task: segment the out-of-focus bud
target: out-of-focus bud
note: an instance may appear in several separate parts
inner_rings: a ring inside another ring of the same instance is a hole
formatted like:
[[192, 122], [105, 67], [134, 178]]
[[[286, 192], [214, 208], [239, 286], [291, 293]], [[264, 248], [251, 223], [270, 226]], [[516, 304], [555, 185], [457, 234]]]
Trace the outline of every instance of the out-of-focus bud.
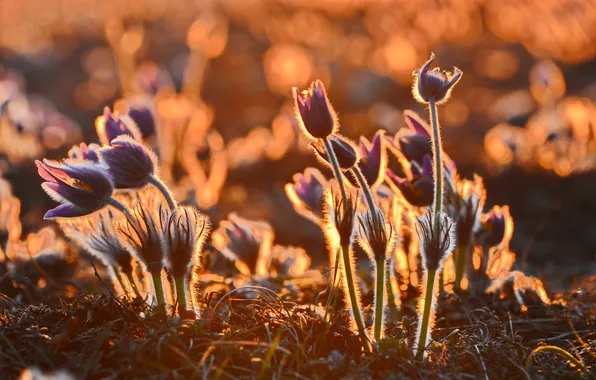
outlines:
[[117, 112], [113, 113], [110, 111], [109, 107], [105, 107], [104, 110], [103, 115], [97, 118], [95, 124], [97, 133], [100, 140], [103, 145], [110, 145], [111, 141], [122, 135], [127, 135], [138, 141], [141, 141], [141, 134], [135, 122], [127, 115], [121, 115]]
[[323, 209], [323, 192], [328, 183], [318, 169], [312, 168], [306, 168], [304, 173], [298, 173], [293, 176], [294, 183], [289, 183], [285, 185], [286, 194], [293, 205], [295, 210], [303, 216], [318, 224], [321, 221]]
[[99, 162], [99, 157], [97, 151], [100, 147], [96, 144], [92, 144], [88, 145], [84, 142], [74, 146], [68, 152], [68, 158], [78, 161], [91, 161], [95, 163]]
[[510, 214], [508, 206], [494, 206], [489, 212], [481, 215], [480, 218], [480, 227], [476, 233], [477, 238], [484, 244], [489, 247], [494, 246], [499, 246], [506, 247], [508, 246], [512, 236], [514, 227], [513, 224], [513, 220]]
[[313, 82], [308, 90], [299, 93], [297, 88], [293, 88], [293, 94], [295, 101], [295, 107], [297, 114], [297, 118], [306, 136], [312, 139], [324, 139], [335, 133], [338, 128], [337, 117], [335, 112], [327, 97], [324, 85], [319, 79]]
[[394, 173], [388, 168], [385, 173], [388, 183], [392, 189], [399, 191], [406, 200], [413, 206], [422, 207], [430, 206], [433, 202], [434, 188], [434, 184], [432, 168], [432, 159], [427, 155], [424, 160], [422, 168], [412, 167], [412, 179], [401, 178]]
[[436, 56], [432, 53], [430, 59], [419, 69], [414, 72], [413, 94], [417, 101], [421, 103], [428, 104], [432, 99], [438, 104], [445, 102], [449, 99], [451, 91], [462, 75], [462, 71], [455, 67], [453, 73], [444, 71], [439, 68], [429, 69]]

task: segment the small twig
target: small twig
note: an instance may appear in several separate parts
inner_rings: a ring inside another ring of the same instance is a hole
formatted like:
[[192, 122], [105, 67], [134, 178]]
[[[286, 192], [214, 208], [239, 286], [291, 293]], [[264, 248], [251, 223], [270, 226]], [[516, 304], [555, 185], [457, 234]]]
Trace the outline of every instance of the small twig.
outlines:
[[92, 261], [91, 264], [94, 270], [94, 274], [99, 280], [107, 290], [112, 297], [115, 298], [116, 298], [112, 291], [111, 290], [105, 283], [99, 274], [97, 270], [95, 264], [94, 266], [94, 261]]

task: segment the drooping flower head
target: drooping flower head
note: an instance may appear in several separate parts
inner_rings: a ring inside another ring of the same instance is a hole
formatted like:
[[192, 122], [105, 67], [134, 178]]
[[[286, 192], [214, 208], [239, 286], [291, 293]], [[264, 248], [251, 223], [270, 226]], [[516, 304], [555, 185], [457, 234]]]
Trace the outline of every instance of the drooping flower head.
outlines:
[[265, 222], [247, 220], [233, 213], [229, 215], [227, 220], [220, 222], [220, 226], [213, 234], [212, 239], [215, 246], [221, 253], [229, 259], [234, 260], [236, 266], [241, 273], [247, 275], [252, 275], [263, 276], [267, 274], [267, 269], [266, 267], [270, 257], [272, 243], [274, 238], [274, 234], [270, 225]]
[[287, 196], [292, 203], [296, 211], [303, 216], [317, 224], [320, 222], [323, 214], [323, 193], [329, 182], [323, 176], [318, 169], [309, 167], [305, 169], [304, 173], [298, 173], [293, 176], [294, 183], [289, 183], [285, 185], [285, 191]]
[[117, 136], [125, 135], [129, 136], [138, 141], [141, 141], [141, 134], [135, 122], [127, 115], [121, 115], [117, 112], [112, 113], [108, 107], [104, 107], [103, 115], [98, 117], [95, 122], [96, 131], [100, 140], [103, 145], [109, 145]]
[[193, 265], [200, 265], [201, 261], [200, 257], [205, 240], [209, 234], [210, 226], [208, 218], [192, 206], [177, 206], [175, 210], [165, 219], [164, 234], [166, 239], [167, 251], [167, 258], [168, 266], [171, 270], [175, 278], [186, 275]]
[[57, 207], [48, 211], [43, 218], [47, 219], [76, 217], [86, 215], [98, 210], [107, 205], [111, 198], [114, 188], [112, 180], [106, 169], [85, 161], [79, 162], [65, 161], [61, 163], [53, 161], [45, 160], [42, 162], [36, 161], [39, 175], [46, 181], [41, 185], [45, 192], [54, 200], [62, 204]]
[[394, 191], [398, 192], [412, 205], [418, 207], [425, 207], [433, 204], [434, 185], [431, 156], [425, 156], [424, 162], [421, 168], [412, 164], [411, 170], [412, 178], [401, 178], [388, 168], [386, 171], [386, 178], [388, 183]]
[[100, 161], [107, 169], [113, 177], [115, 188], [120, 189], [136, 189], [141, 188], [148, 184], [150, 177], [156, 173], [157, 165], [157, 159], [154, 153], [147, 147], [128, 136], [120, 136], [111, 141], [111, 146], [100, 149]]
[[445, 102], [449, 99], [451, 91], [462, 75], [462, 71], [455, 67], [453, 73], [444, 71], [439, 68], [429, 69], [436, 56], [432, 53], [430, 59], [419, 69], [413, 73], [414, 77], [412, 92], [416, 100], [427, 105], [432, 99], [438, 104]]
[[315, 80], [311, 85], [309, 90], [299, 93], [297, 88], [293, 88], [293, 93], [297, 118], [306, 136], [314, 140], [327, 138], [336, 132], [339, 126], [337, 122], [337, 117], [335, 112], [327, 97], [324, 85], [320, 80]]
[[68, 157], [73, 160], [82, 161], [86, 160], [91, 161], [95, 163], [99, 162], [99, 157], [97, 151], [100, 147], [96, 144], [92, 144], [88, 145], [83, 142], [78, 145], [74, 145], [68, 152]]
[[[355, 166], [360, 158], [355, 144], [345, 137], [336, 134], [331, 136], [329, 140], [334, 153], [337, 158], [339, 166], [343, 170], [349, 170]], [[315, 141], [310, 144], [318, 160], [325, 166], [330, 168], [331, 164], [324, 145], [322, 141]]]

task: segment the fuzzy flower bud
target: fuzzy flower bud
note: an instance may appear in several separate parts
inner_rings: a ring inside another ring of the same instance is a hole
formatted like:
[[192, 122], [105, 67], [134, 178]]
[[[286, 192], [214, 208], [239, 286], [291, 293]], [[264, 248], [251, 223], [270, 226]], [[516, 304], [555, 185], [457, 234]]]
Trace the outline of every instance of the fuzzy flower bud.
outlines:
[[111, 141], [111, 146], [99, 150], [100, 156], [100, 161], [109, 171], [112, 175], [114, 180], [115, 188], [120, 189], [141, 188], [148, 184], [150, 177], [155, 174], [157, 165], [157, 159], [151, 150], [128, 136], [120, 136]]
[[[360, 158], [355, 145], [348, 139], [339, 135], [334, 135], [330, 137], [330, 142], [333, 150], [337, 158], [339, 166], [343, 170], [349, 170], [355, 166]], [[324, 165], [331, 168], [331, 164], [325, 150], [325, 147], [322, 141], [316, 141], [310, 144], [318, 160]]]
[[[387, 165], [387, 158], [385, 146], [385, 130], [378, 130], [370, 143], [366, 138], [361, 137], [359, 146], [361, 157], [357, 164], [370, 187], [376, 187], [383, 181], [386, 167]], [[348, 175], [348, 178], [353, 185], [358, 186], [357, 181], [354, 175]]]
[[425, 156], [422, 168], [412, 167], [412, 178], [401, 178], [394, 173], [389, 169], [386, 170], [386, 178], [389, 185], [395, 191], [399, 191], [404, 198], [412, 205], [418, 207], [422, 207], [431, 205], [433, 201], [434, 182], [432, 168], [432, 159], [429, 155]]
[[61, 163], [46, 160], [42, 162], [36, 161], [39, 176], [46, 180], [42, 185], [43, 190], [54, 200], [62, 204], [46, 213], [44, 219], [76, 217], [86, 215], [98, 210], [107, 205], [111, 198], [114, 188], [113, 182], [107, 170], [90, 162], [67, 162]]
[[297, 88], [293, 88], [293, 93], [297, 118], [303, 131], [307, 137], [314, 140], [319, 139], [324, 139], [335, 133], [338, 127], [337, 117], [335, 112], [327, 97], [324, 85], [319, 79], [313, 82], [308, 90], [299, 93]]
[[414, 72], [414, 82], [412, 92], [417, 101], [421, 103], [428, 104], [432, 99], [438, 104], [445, 102], [449, 99], [451, 91], [462, 75], [462, 71], [455, 67], [453, 73], [445, 71], [441, 71], [439, 67], [431, 70], [430, 67], [435, 58], [432, 53], [430, 59], [419, 69]]
[[285, 185], [286, 194], [289, 199], [298, 213], [318, 224], [322, 218], [323, 200], [323, 192], [328, 183], [318, 169], [312, 168], [306, 168], [304, 173], [298, 173], [293, 176], [294, 183], [289, 183]]

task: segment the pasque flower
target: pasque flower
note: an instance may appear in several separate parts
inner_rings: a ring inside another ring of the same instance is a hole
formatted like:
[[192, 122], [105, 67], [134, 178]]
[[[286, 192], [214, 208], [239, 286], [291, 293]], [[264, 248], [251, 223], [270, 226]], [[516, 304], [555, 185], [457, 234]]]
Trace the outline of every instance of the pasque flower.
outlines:
[[387, 181], [391, 187], [399, 191], [402, 195], [411, 205], [419, 207], [430, 206], [433, 202], [433, 190], [434, 186], [432, 166], [432, 161], [431, 157], [427, 155], [424, 160], [422, 167], [412, 166], [412, 178], [402, 178], [398, 176], [392, 171], [390, 169], [386, 169], [386, 175]]
[[478, 230], [476, 231], [476, 235], [480, 242], [489, 247], [494, 246], [500, 246], [507, 247], [512, 236], [513, 230], [513, 220], [510, 214], [508, 206], [494, 206], [490, 211], [480, 216], [480, 224]]
[[324, 85], [319, 79], [311, 83], [309, 90], [299, 93], [297, 88], [292, 89], [295, 102], [295, 108], [297, 112], [297, 118], [305, 134], [312, 139], [325, 139], [335, 133], [339, 127], [336, 114], [327, 97]]
[[112, 113], [108, 107], [104, 107], [103, 115], [98, 117], [95, 122], [96, 131], [102, 144], [104, 145], [108, 145], [117, 137], [123, 135], [127, 135], [138, 141], [141, 141], [141, 134], [136, 124], [130, 116], [126, 115], [121, 115], [117, 112]]
[[128, 136], [123, 135], [112, 140], [110, 147], [106, 147], [99, 150], [101, 163], [105, 165], [113, 177], [115, 188], [120, 189], [137, 189], [146, 186], [150, 181], [151, 177], [155, 174], [157, 166], [157, 159], [151, 150]]
[[78, 145], [74, 145], [68, 152], [68, 157], [74, 160], [81, 161], [88, 160], [96, 163], [99, 162], [99, 156], [96, 151], [100, 148], [98, 144], [92, 144], [88, 145], [83, 142]]
[[62, 204], [57, 207], [48, 211], [45, 215], [45, 219], [76, 217], [86, 215], [98, 210], [110, 203], [114, 187], [112, 180], [106, 169], [89, 162], [81, 162], [65, 161], [61, 163], [53, 161], [46, 160], [42, 162], [36, 161], [39, 175], [46, 181], [41, 185], [45, 192], [54, 200]]
[[430, 103], [432, 99], [436, 104], [440, 104], [448, 100], [452, 89], [462, 76], [462, 71], [455, 67], [453, 73], [444, 71], [439, 68], [429, 69], [435, 58], [432, 53], [430, 59], [419, 69], [414, 72], [413, 96], [421, 103]]
[[138, 99], [135, 99], [128, 101], [129, 108], [128, 111], [128, 115], [136, 124], [141, 134], [143, 139], [147, 139], [155, 135], [157, 130], [156, 127], [156, 119], [155, 112], [150, 102], [145, 100], [145, 98]]
[[[384, 179], [385, 171], [387, 164], [387, 159], [385, 145], [385, 130], [379, 130], [374, 136], [371, 143], [365, 137], [361, 137], [359, 145], [360, 153], [360, 158], [358, 162], [358, 166], [367, 182], [370, 187], [374, 187], [380, 184]], [[352, 184], [357, 186], [357, 182], [353, 175], [348, 176]]]
[[220, 222], [220, 226], [213, 234], [213, 242], [216, 248], [225, 256], [230, 259], [235, 261], [235, 265], [242, 274], [263, 276], [267, 274], [267, 264], [270, 258], [271, 248], [274, 236], [273, 230], [268, 223], [264, 222], [247, 220], [235, 214], [230, 214], [227, 220]]
[[304, 173], [298, 173], [293, 176], [294, 183], [289, 183], [285, 185], [286, 194], [297, 212], [315, 223], [319, 223], [322, 217], [323, 203], [323, 193], [325, 188], [329, 183], [323, 176], [318, 169], [309, 167], [305, 169]]
[[[337, 159], [339, 166], [342, 170], [349, 170], [355, 166], [360, 158], [356, 146], [348, 139], [340, 135], [336, 134], [329, 137], [330, 144]], [[323, 141], [315, 141], [310, 144], [318, 160], [324, 165], [331, 168], [331, 163], [326, 151]]]

